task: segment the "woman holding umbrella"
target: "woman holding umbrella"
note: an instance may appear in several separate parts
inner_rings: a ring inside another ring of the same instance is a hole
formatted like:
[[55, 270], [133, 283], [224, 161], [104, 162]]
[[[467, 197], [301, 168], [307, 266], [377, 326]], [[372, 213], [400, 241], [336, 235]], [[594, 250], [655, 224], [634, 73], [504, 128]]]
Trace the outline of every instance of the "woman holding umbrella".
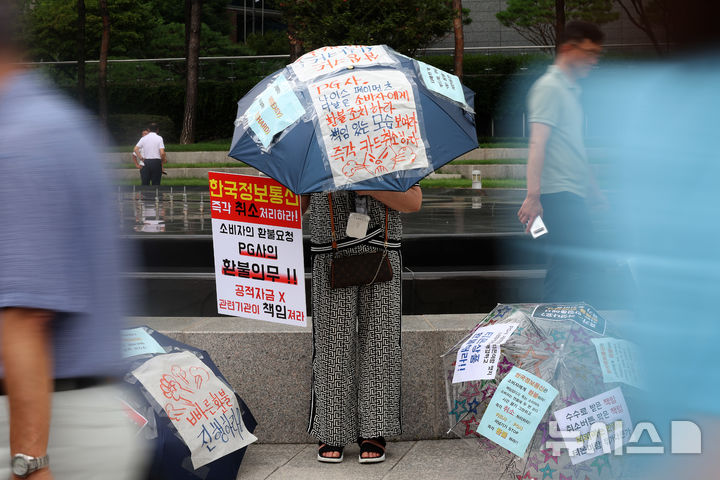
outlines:
[[[360, 447], [359, 463], [377, 463], [385, 460], [385, 437], [401, 434], [401, 265], [400, 244], [402, 232], [400, 212], [414, 212], [420, 209], [422, 198], [420, 187], [416, 185], [404, 192], [392, 191], [339, 191], [331, 193], [316, 193], [303, 197], [303, 211], [311, 207], [310, 224], [313, 257], [312, 262], [313, 356], [312, 398], [308, 432], [319, 440], [318, 461], [331, 463], [342, 462], [344, 445], [357, 441]], [[374, 277], [369, 284], [338, 287], [332, 272], [334, 259], [385, 251], [392, 270], [392, 278], [383, 282]]]

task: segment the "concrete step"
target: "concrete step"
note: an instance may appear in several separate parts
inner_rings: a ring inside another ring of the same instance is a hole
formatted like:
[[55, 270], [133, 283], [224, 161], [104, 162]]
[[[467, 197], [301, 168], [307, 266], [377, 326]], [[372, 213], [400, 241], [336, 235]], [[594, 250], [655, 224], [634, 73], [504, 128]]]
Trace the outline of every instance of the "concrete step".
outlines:
[[[313, 439], [306, 432], [310, 403], [310, 391], [312, 340], [311, 319], [307, 328], [295, 327], [241, 318], [217, 317], [132, 317], [132, 325], [146, 325], [179, 341], [207, 351], [231, 385], [248, 405], [259, 423], [255, 434], [262, 443], [312, 443]], [[483, 314], [456, 315], [404, 316], [402, 329], [403, 367], [402, 383], [404, 431], [396, 440], [409, 440], [453, 438], [447, 435], [448, 425], [444, 380], [440, 357], [483, 318]]]
[[[132, 325], [146, 325], [179, 341], [207, 351], [231, 385], [248, 405], [259, 423], [255, 434], [261, 443], [312, 443], [313, 439], [306, 433], [310, 401], [312, 341], [311, 318], [306, 328], [289, 326], [235, 317], [132, 317]], [[461, 339], [485, 317], [484, 313], [460, 315], [405, 315], [402, 321], [402, 398], [403, 434], [389, 440], [406, 441], [451, 438], [448, 434], [448, 412], [441, 356]], [[627, 311], [601, 311], [608, 322], [627, 322], [632, 318]]]

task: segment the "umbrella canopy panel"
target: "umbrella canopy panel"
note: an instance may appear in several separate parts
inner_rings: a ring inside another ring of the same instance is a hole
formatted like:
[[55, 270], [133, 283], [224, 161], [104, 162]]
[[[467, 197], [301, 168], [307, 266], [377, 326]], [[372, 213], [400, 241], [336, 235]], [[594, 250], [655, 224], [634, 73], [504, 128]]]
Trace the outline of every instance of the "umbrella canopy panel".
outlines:
[[[604, 323], [589, 328], [576, 318], [556, 319], [543, 317], [538, 313], [550, 305], [526, 304], [505, 305], [499, 304], [488, 316], [460, 341], [442, 356], [445, 381], [450, 431], [479, 448], [487, 458], [487, 468], [481, 477], [498, 479], [513, 478], [534, 478], [540, 474], [549, 475], [551, 470], [568, 478], [587, 478], [591, 480], [616, 479], [634, 468], [626, 458], [605, 454], [574, 464], [566, 449], [554, 453], [550, 445], [558, 436], [554, 413], [619, 387], [629, 402], [638, 396], [635, 388], [624, 384], [608, 382], [604, 378], [593, 339], [610, 339], [618, 332], [612, 325]], [[524, 455], [519, 457], [499, 446], [478, 432], [478, 428], [499, 386], [514, 366], [518, 367], [546, 382], [559, 392], [550, 405], [532, 436]], [[475, 380], [453, 383], [458, 352], [477, 330], [490, 325], [516, 324], [517, 328], [506, 342], [500, 346], [500, 354], [495, 379]], [[575, 308], [594, 313], [592, 307], [582, 304], [568, 304], [562, 307]]]
[[263, 80], [238, 102], [238, 111], [230, 156], [253, 166], [298, 194], [345, 189], [356, 190], [406, 190], [441, 166], [478, 146], [473, 110], [474, 92], [460, 84], [457, 77], [402, 55], [385, 46], [324, 47], [312, 52]]

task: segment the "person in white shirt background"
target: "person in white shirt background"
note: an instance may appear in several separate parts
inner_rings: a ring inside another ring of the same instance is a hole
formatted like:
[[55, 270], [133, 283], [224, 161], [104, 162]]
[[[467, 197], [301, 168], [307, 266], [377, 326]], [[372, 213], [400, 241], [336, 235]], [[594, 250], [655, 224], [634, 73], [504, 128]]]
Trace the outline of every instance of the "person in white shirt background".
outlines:
[[137, 164], [144, 163], [140, 171], [141, 177], [142, 185], [160, 185], [163, 171], [163, 165], [167, 162], [163, 139], [158, 133], [158, 125], [152, 122], [148, 127], [149, 133], [141, 138], [135, 146], [134, 151]]

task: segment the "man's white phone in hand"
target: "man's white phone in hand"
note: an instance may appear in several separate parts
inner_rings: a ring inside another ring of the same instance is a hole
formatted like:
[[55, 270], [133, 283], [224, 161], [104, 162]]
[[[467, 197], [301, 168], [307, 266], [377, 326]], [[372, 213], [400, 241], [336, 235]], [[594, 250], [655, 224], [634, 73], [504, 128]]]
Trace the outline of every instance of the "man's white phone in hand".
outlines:
[[530, 232], [533, 238], [535, 239], [549, 232], [546, 227], [541, 217], [540, 216], [536, 216], [530, 228]]

